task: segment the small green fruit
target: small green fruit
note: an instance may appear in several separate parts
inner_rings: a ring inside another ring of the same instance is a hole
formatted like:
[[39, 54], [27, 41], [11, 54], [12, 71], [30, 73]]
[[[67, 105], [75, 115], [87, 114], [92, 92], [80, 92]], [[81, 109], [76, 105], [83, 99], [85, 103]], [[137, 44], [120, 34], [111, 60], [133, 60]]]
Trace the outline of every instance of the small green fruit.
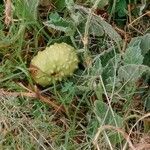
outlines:
[[30, 68], [32, 76], [36, 83], [42, 86], [46, 86], [56, 81], [60, 81], [65, 77], [72, 75], [76, 68], [77, 70], [78, 66], [78, 58], [74, 48], [71, 46], [65, 43], [59, 43], [61, 44], [56, 43], [55, 44], [48, 47], [43, 51], [38, 52], [38, 53], [31, 61]]

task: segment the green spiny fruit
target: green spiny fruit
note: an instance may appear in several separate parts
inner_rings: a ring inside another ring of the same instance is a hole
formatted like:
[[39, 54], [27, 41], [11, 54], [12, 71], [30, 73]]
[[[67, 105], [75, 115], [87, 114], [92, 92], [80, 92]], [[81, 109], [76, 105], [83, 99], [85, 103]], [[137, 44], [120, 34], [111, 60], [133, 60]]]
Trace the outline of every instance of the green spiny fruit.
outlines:
[[43, 51], [39, 51], [37, 55], [31, 60], [30, 68], [32, 76], [36, 83], [42, 86], [46, 86], [49, 85], [54, 82], [59, 80], [60, 82], [64, 77], [71, 76], [75, 70], [76, 69], [78, 68], [78, 58], [75, 49], [71, 46], [65, 43], [59, 43], [61, 44], [56, 43], [55, 44], [48, 47]]

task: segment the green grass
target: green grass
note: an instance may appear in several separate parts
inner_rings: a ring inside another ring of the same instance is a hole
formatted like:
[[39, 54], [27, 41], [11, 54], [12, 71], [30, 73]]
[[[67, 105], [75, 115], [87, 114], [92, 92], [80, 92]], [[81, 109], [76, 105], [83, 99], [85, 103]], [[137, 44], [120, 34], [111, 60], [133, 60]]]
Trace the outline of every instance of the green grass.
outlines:
[[[118, 17], [118, 10], [122, 12], [122, 3], [115, 3], [112, 8], [109, 1], [109, 7], [106, 13], [110, 13], [109, 19], [110, 24], [92, 10], [99, 9], [99, 0], [95, 1], [76, 1], [76, 4], [69, 0], [67, 5], [61, 0], [62, 5], [53, 2], [52, 7], [47, 6], [39, 13], [40, 6], [38, 6], [38, 0], [26, 1], [15, 0], [13, 3], [13, 22], [6, 28], [4, 21], [4, 4], [0, 3], [0, 150], [73, 150], [96, 150], [100, 149], [105, 150], [123, 150], [131, 148], [139, 149], [138, 144], [143, 146], [142, 141], [150, 133], [149, 112], [150, 108], [149, 99], [149, 74], [150, 70], [148, 62], [149, 47], [148, 43], [150, 36], [148, 30], [144, 25], [144, 21], [148, 18], [141, 18], [141, 25], [145, 27], [145, 31], [143, 36], [124, 25], [127, 32], [131, 34], [131, 38], [137, 35], [139, 39], [132, 43], [128, 44], [124, 50], [122, 37], [117, 33], [111, 23], [114, 20], [117, 25], [120, 18], [127, 21], [128, 15], [123, 11], [124, 18]], [[77, 48], [77, 52], [80, 60], [79, 69], [75, 71], [74, 75], [62, 81], [44, 88], [36, 85], [31, 76], [29, 69], [31, 59], [41, 50], [56, 42], [65, 42]], [[54, 100], [52, 102], [63, 108], [63, 111], [56, 109], [49, 103], [44, 101]], [[41, 12], [45, 13], [44, 18]], [[52, 28], [54, 24], [56, 28]]]

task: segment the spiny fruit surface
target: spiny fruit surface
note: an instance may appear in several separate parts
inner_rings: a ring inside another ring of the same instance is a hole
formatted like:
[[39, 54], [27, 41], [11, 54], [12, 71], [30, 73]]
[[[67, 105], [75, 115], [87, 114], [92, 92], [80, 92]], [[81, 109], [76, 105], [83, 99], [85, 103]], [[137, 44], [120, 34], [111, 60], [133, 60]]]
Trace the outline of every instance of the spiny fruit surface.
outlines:
[[32, 76], [36, 83], [42, 86], [46, 86], [49, 85], [54, 82], [59, 80], [60, 82], [64, 77], [71, 76], [75, 70], [76, 69], [78, 68], [78, 58], [75, 49], [71, 46], [65, 43], [59, 43], [61, 44], [56, 43], [55, 44], [48, 47], [43, 51], [39, 51], [37, 55], [31, 60], [30, 68]]

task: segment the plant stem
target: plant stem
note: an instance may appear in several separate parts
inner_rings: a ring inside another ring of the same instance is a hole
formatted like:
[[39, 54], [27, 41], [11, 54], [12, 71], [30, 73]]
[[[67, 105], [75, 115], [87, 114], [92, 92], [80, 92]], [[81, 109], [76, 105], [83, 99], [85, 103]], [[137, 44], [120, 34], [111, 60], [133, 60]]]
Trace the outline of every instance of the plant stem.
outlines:
[[85, 61], [87, 57], [88, 59], [89, 57], [89, 53], [90, 53], [88, 49], [88, 41], [89, 43], [88, 38], [89, 34], [90, 24], [92, 17], [93, 13], [97, 7], [99, 3], [101, 0], [96, 0], [94, 4], [90, 10], [87, 18], [87, 23], [86, 21], [85, 27], [84, 36], [82, 40], [84, 45], [84, 52], [85, 50], [84, 55]]

